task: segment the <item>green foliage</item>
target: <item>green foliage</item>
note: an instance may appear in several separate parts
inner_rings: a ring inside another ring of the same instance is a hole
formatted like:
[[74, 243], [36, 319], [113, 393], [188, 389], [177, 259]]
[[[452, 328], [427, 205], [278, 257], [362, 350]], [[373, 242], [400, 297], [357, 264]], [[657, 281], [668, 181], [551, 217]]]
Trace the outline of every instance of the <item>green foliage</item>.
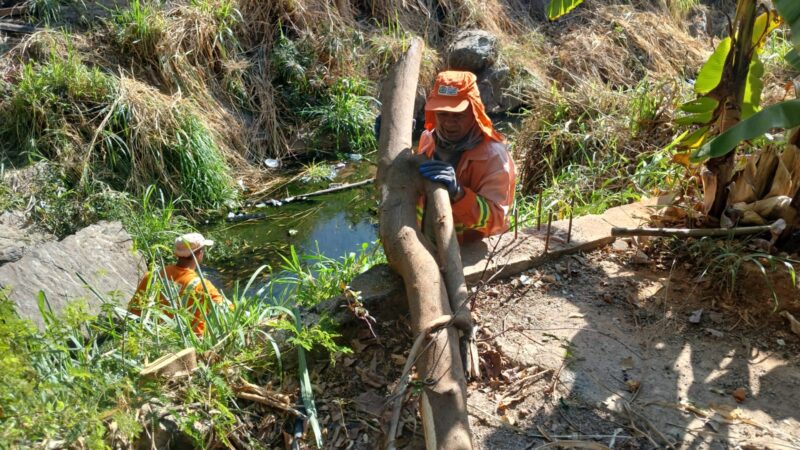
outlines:
[[[555, 91], [546, 106], [531, 114], [523, 123], [514, 143], [518, 154], [526, 151], [520, 192], [532, 201], [541, 191], [543, 195], [543, 215], [545, 222], [549, 211], [554, 212], [557, 218], [567, 216], [574, 197], [574, 214], [599, 213], [610, 207], [637, 200], [643, 196], [655, 194], [675, 181], [683, 168], [670, 167], [670, 154], [657, 148], [653, 143], [668, 139], [669, 130], [663, 126], [665, 112], [673, 108], [673, 85], [653, 82], [646, 79], [632, 89], [613, 91], [601, 86], [583, 86], [581, 91]], [[520, 214], [520, 224], [529, 219], [532, 214]], [[519, 209], [520, 213], [531, 211], [523, 206]], [[528, 201], [522, 196], [520, 205]]]
[[701, 162], [709, 158], [714, 158], [726, 155], [735, 148], [741, 142], [759, 137], [773, 128], [791, 128], [800, 125], [800, 100], [790, 100], [770, 106], [732, 127], [710, 142], [704, 145], [690, 156], [693, 162]]
[[[0, 447], [32, 447], [44, 440], [63, 441], [67, 447], [81, 437], [86, 448], [104, 448], [105, 425], [102, 417], [107, 411], [119, 406], [116, 401], [130, 396], [134, 388], [130, 378], [135, 369], [104, 354], [110, 347], [101, 343], [95, 331], [101, 320], [87, 314], [80, 303], [73, 304], [59, 319], [47, 310], [46, 302], [43, 310], [46, 326], [45, 331], [39, 331], [29, 322], [18, 318], [11, 301], [0, 294], [0, 309], [2, 316], [0, 323], [0, 365], [4, 375], [0, 380]], [[116, 417], [125, 417], [124, 422], [130, 424], [135, 412], [129, 405], [118, 407]], [[129, 439], [139, 432], [138, 427], [129, 426], [119, 432], [129, 432]], [[83, 333], [90, 333], [87, 339]]]
[[312, 307], [320, 302], [334, 297], [341, 294], [343, 286], [349, 284], [353, 277], [386, 260], [380, 246], [364, 243], [359, 254], [352, 252], [337, 260], [318, 253], [316, 254], [299, 256], [292, 245], [289, 256], [281, 256], [285, 263], [281, 268], [283, 273], [272, 282], [273, 289], [277, 284], [287, 287], [281, 294], [283, 298], [277, 301], [286, 302], [289, 297], [292, 303], [304, 307]]
[[153, 57], [157, 56], [157, 47], [163, 36], [166, 26], [166, 21], [159, 9], [150, 2], [138, 0], [133, 0], [127, 9], [118, 9], [110, 16], [116, 32], [114, 38], [121, 49]]
[[362, 80], [350, 78], [340, 78], [331, 86], [318, 105], [309, 106], [302, 111], [302, 115], [309, 119], [316, 124], [315, 135], [318, 141], [323, 142], [330, 139], [336, 151], [351, 150], [357, 152], [364, 152], [376, 149], [377, 143], [373, 129], [374, 120], [376, 115], [372, 106], [377, 101], [372, 97], [366, 95], [368, 84]]
[[695, 92], [699, 95], [703, 95], [707, 94], [716, 88], [721, 82], [726, 62], [732, 46], [732, 39], [728, 37], [719, 42], [714, 52], [702, 67], [695, 82]]
[[585, 0], [550, 0], [548, 7], [547, 13], [549, 20], [554, 20], [568, 13], [575, 8], [581, 4]]
[[68, 159], [78, 157], [82, 141], [91, 139], [92, 129], [85, 121], [96, 114], [97, 109], [113, 101], [116, 91], [116, 85], [113, 79], [96, 68], [90, 68], [82, 63], [71, 50], [67, 55], [51, 54], [47, 62], [28, 62], [22, 66], [19, 79], [13, 87], [8, 99], [0, 105], [0, 151], [13, 161], [19, 162], [26, 158]]
[[748, 265], [754, 266], [763, 277], [766, 283], [770, 287], [772, 299], [776, 309], [778, 306], [778, 299], [769, 275], [783, 271], [791, 280], [793, 286], [797, 286], [797, 277], [794, 265], [800, 264], [800, 261], [773, 255], [762, 251], [755, 251], [750, 243], [746, 240], [728, 239], [724, 240], [705, 238], [691, 240], [675, 240], [672, 244], [672, 251], [693, 264], [699, 271], [697, 278], [710, 280], [713, 286], [729, 296], [733, 295], [736, 288], [740, 286], [741, 271]]
[[[227, 165], [210, 132], [191, 109], [181, 105], [152, 103], [142, 107], [148, 99], [119, 96], [119, 80], [95, 68], [89, 68], [70, 50], [67, 55], [50, 54], [46, 61], [32, 61], [23, 65], [18, 82], [12, 88], [8, 99], [0, 104], [0, 151], [5, 158], [18, 164], [38, 159], [51, 160], [62, 167], [67, 190], [83, 189], [90, 180], [101, 181], [116, 189], [142, 192], [154, 181], [172, 197], [184, 196], [192, 207], [215, 208], [235, 198]], [[168, 114], [167, 119], [158, 120], [150, 115]]]
[[299, 180], [304, 183], [311, 183], [309, 184], [318, 183], [324, 181], [329, 181], [335, 178], [336, 172], [333, 166], [329, 164], [313, 162], [304, 166]]
[[121, 217], [125, 228], [131, 235], [134, 241], [134, 248], [143, 253], [148, 262], [155, 263], [158, 254], [170, 254], [175, 238], [179, 235], [190, 231], [191, 227], [184, 217], [176, 214], [176, 201], [171, 201], [165, 198], [163, 191], [158, 190], [152, 185], [147, 188], [139, 201], [130, 202], [129, 212]]
[[[202, 339], [193, 332], [195, 316], [172, 284], [155, 276], [139, 300], [140, 315], [123, 317], [115, 302], [100, 293], [94, 292], [102, 301], [102, 312], [99, 316], [88, 315], [83, 302], [71, 303], [61, 315], [54, 314], [44, 296], [40, 295], [39, 304], [45, 326], [41, 331], [16, 314], [13, 303], [0, 293], [0, 368], [4, 375], [0, 379], [0, 447], [36, 447], [45, 440], [60, 441], [68, 448], [80, 440], [85, 448], [112, 448], [112, 439], [135, 440], [143, 428], [136, 418], [137, 410], [147, 399], [156, 398], [175, 411], [179, 426], [202, 448], [212, 436], [223, 440], [242, 421], [234, 417], [240, 412], [232, 385], [242, 380], [262, 384], [283, 380], [281, 354], [295, 346], [301, 354], [297, 373], [301, 378], [302, 396], [308, 410], [313, 398], [304, 351], [319, 349], [332, 352], [350, 352], [335, 342], [336, 334], [326, 322], [305, 326], [300, 321], [298, 312], [266, 300], [252, 289], [265, 267], [254, 273], [243, 290], [236, 287], [227, 303], [217, 304], [200, 298], [196, 303], [206, 324], [206, 333]], [[193, 374], [165, 390], [160, 381], [140, 379], [139, 372], [146, 362], [190, 346], [198, 350], [199, 368]], [[118, 428], [114, 436], [108, 432], [109, 419], [113, 419]]]

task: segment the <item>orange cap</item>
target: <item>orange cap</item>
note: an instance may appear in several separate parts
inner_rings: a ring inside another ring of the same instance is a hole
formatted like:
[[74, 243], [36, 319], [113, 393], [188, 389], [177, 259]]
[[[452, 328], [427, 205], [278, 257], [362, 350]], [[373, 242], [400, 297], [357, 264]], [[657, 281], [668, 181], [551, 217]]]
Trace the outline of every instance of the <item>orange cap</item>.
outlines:
[[487, 115], [483, 104], [481, 100], [476, 77], [472, 72], [464, 71], [445, 71], [439, 73], [436, 78], [433, 89], [428, 97], [425, 107], [425, 128], [432, 131], [436, 126], [435, 112], [463, 112], [471, 105], [475, 119], [485, 135], [500, 142], [504, 140], [503, 136], [493, 128], [492, 122]]

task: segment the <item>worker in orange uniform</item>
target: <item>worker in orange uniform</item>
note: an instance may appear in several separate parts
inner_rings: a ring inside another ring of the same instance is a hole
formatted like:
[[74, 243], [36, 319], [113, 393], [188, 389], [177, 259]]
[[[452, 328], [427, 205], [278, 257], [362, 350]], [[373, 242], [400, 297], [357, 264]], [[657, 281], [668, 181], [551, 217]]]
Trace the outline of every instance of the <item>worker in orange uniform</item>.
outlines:
[[[205, 327], [202, 310], [196, 304], [206, 305], [205, 301], [199, 302], [198, 300], [210, 298], [215, 304], [221, 304], [226, 300], [209, 280], [202, 281], [196, 270], [204, 258], [205, 248], [212, 246], [214, 242], [206, 239], [199, 233], [189, 233], [178, 237], [175, 241], [173, 252], [177, 259], [176, 264], [166, 266], [160, 273], [159, 280], [166, 278], [177, 285], [180, 299], [185, 299], [186, 303], [185, 307], [194, 315], [192, 326], [195, 333], [199, 336], [204, 335]], [[141, 315], [140, 305], [144, 298], [151, 282], [149, 271], [141, 280], [129, 305], [129, 311], [134, 314]], [[161, 303], [168, 304], [167, 299], [161, 294]]]
[[504, 142], [504, 137], [494, 129], [481, 101], [475, 74], [464, 71], [445, 71], [438, 74], [425, 106], [425, 129], [419, 141], [418, 153], [423, 154], [429, 159], [419, 166], [420, 175], [432, 181], [443, 184], [450, 195], [455, 228], [460, 243], [470, 242], [506, 231], [509, 226], [508, 215], [513, 202], [515, 189], [515, 167]]

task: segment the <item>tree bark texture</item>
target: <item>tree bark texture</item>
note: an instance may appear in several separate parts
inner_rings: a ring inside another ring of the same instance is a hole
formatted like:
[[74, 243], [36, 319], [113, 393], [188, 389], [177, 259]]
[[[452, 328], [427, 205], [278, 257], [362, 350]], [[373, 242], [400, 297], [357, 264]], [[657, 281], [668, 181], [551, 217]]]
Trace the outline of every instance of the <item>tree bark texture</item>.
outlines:
[[[425, 188], [417, 169], [418, 163], [412, 152], [412, 120], [423, 42], [414, 39], [406, 53], [396, 65], [382, 89], [382, 114], [377, 181], [381, 196], [380, 219], [380, 235], [390, 266], [403, 278], [411, 316], [412, 329], [415, 335], [422, 333], [436, 320], [453, 313], [446, 286], [434, 255], [434, 247], [422, 234], [417, 226], [416, 205]], [[416, 365], [419, 378], [425, 385], [421, 401], [427, 446], [431, 448], [453, 450], [472, 448], [466, 405], [466, 385], [460, 356], [457, 330], [452, 326], [431, 334], [424, 346]], [[443, 220], [449, 220], [452, 229], [452, 214]], [[391, 444], [396, 436], [386, 436]]]

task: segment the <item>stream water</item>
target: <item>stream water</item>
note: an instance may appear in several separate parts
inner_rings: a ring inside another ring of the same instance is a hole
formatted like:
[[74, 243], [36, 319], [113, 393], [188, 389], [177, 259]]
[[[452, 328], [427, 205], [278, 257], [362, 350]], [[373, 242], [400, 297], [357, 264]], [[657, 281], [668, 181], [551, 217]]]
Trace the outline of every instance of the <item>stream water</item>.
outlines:
[[[298, 254], [319, 254], [331, 258], [338, 258], [352, 252], [360, 252], [364, 243], [373, 244], [377, 239], [377, 196], [371, 183], [361, 187], [318, 196], [277, 206], [267, 206], [242, 210], [241, 213], [263, 215], [263, 217], [239, 222], [226, 221], [202, 227], [199, 231], [217, 241], [203, 270], [213, 283], [229, 293], [237, 280], [246, 281], [261, 265], [268, 265], [277, 273], [284, 262], [280, 255], [288, 255], [292, 245]], [[333, 167], [339, 166], [333, 179], [315, 183], [293, 182], [274, 196], [284, 198], [327, 188], [336, 184], [355, 182], [374, 177], [376, 167], [369, 160], [330, 163]]]

